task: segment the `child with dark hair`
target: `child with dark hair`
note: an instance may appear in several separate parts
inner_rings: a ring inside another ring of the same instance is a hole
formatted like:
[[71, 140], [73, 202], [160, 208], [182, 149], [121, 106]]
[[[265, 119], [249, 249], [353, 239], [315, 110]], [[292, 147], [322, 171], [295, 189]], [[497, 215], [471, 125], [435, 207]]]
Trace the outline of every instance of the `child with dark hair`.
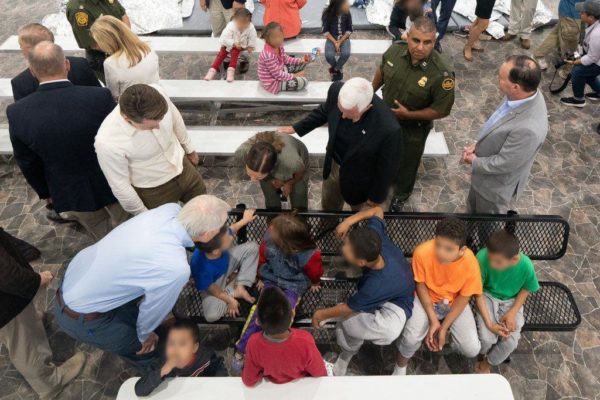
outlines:
[[[302, 296], [309, 288], [316, 291], [320, 290], [319, 280], [323, 274], [323, 268], [321, 254], [310, 234], [309, 228], [305, 221], [292, 213], [278, 215], [270, 223], [260, 247], [258, 288], [279, 287], [283, 292], [293, 310]], [[262, 330], [261, 326], [256, 321], [256, 306], [251, 311], [241, 336], [236, 346], [232, 368], [235, 372], [242, 369], [248, 340], [253, 334]]]
[[[345, 238], [341, 253], [346, 261], [361, 268], [363, 272], [358, 284], [358, 290], [346, 302], [330, 308], [317, 310], [314, 314], [312, 320], [314, 328], [319, 329], [322, 323], [331, 319], [339, 319], [336, 328], [337, 342], [343, 351], [339, 356], [333, 368], [334, 375], [338, 376], [345, 375], [349, 362], [366, 340], [378, 345], [388, 345], [398, 338], [406, 322], [411, 316], [413, 306], [415, 285], [412, 269], [404, 257], [402, 250], [393, 243], [386, 232], [383, 209], [375, 207], [357, 213], [345, 219], [336, 229], [337, 235]], [[367, 219], [366, 227], [350, 230], [352, 226]]]
[[312, 336], [308, 331], [290, 328], [294, 315], [294, 311], [290, 304], [286, 295], [277, 287], [267, 287], [262, 292], [257, 307], [257, 321], [262, 329], [262, 333], [258, 332], [252, 335], [248, 342], [246, 350], [246, 361], [241, 378], [246, 386], [254, 386], [264, 378], [274, 383], [281, 384], [306, 376], [319, 377], [327, 375], [325, 364]]
[[489, 238], [486, 247], [478, 252], [477, 257], [480, 267], [483, 286], [483, 294], [475, 296], [478, 313], [476, 317], [481, 347], [479, 359], [474, 370], [479, 373], [491, 373], [491, 366], [497, 366], [504, 362], [517, 347], [522, 326], [524, 325], [523, 306], [529, 294], [538, 291], [539, 285], [532, 261], [519, 250], [519, 243], [515, 235], [505, 230], [501, 230], [492, 234]]
[[283, 30], [280, 24], [276, 22], [270, 22], [263, 30], [262, 37], [265, 41], [264, 47], [259, 57], [258, 66], [258, 74], [260, 82], [263, 88], [271, 93], [276, 94], [282, 91], [296, 91], [303, 90], [308, 84], [308, 80], [304, 76], [304, 69], [311, 61], [309, 55], [302, 58], [297, 58], [286, 54], [283, 47], [284, 37]]
[[333, 81], [343, 80], [342, 68], [349, 58], [351, 51], [350, 36], [353, 30], [352, 23], [352, 18], [350, 12], [350, 5], [348, 0], [331, 0], [329, 4], [324, 10], [322, 14], [322, 20], [323, 32], [326, 36], [325, 53], [325, 57], [330, 66], [329, 72]]
[[258, 133], [240, 146], [235, 153], [236, 162], [244, 168], [246, 173], [251, 180], [259, 182], [264, 195], [266, 208], [281, 209], [283, 199], [289, 199], [292, 208], [304, 210], [308, 209], [308, 185], [309, 175], [307, 170], [309, 166], [309, 153], [304, 143], [293, 136], [270, 131]]
[[425, 8], [424, 10], [425, 1], [421, 0], [396, 0], [393, 5], [388, 31], [394, 38], [394, 40], [406, 40], [406, 33], [410, 27], [410, 25], [417, 17], [425, 15]]
[[159, 369], [152, 370], [148, 375], [144, 376], [137, 381], [134, 389], [137, 396], [149, 396], [162, 382], [165, 378], [180, 377], [192, 377], [207, 376], [211, 377], [228, 375], [222, 357], [218, 357], [212, 350], [200, 346], [200, 335], [198, 327], [195, 323], [189, 320], [177, 320], [169, 330], [165, 350], [165, 364]]
[[229, 227], [224, 226], [214, 238], [205, 243], [197, 242], [190, 264], [192, 276], [197, 290], [201, 292], [203, 315], [207, 322], [214, 322], [225, 316], [234, 317], [239, 315], [239, 304], [238, 299], [242, 299], [252, 304], [256, 301], [247, 291], [246, 287], [252, 287], [255, 281], [259, 255], [258, 245], [253, 242], [249, 242], [234, 246], [234, 238], [237, 232], [255, 219], [255, 210], [249, 209], [244, 211], [242, 219]]
[[468, 305], [471, 296], [482, 294], [481, 277], [477, 260], [471, 250], [466, 247], [467, 233], [464, 223], [455, 218], [446, 218], [437, 223], [434, 239], [421, 244], [414, 251], [412, 261], [417, 293], [414, 303], [413, 314], [406, 324], [403, 332], [397, 342], [398, 353], [397, 364], [394, 370], [394, 375], [405, 375], [409, 360], [420, 347], [424, 339], [427, 346], [433, 352], [440, 352], [446, 343], [446, 337], [449, 332], [452, 337], [455, 348], [466, 357], [475, 357], [479, 352], [481, 347], [473, 313]]
[[213, 80], [221, 65], [228, 55], [230, 58], [226, 80], [230, 82], [234, 81], [235, 70], [237, 66], [238, 59], [242, 51], [253, 52], [256, 47], [257, 37], [257, 33], [252, 23], [252, 13], [245, 8], [238, 8], [235, 12], [232, 18], [220, 35], [220, 39], [221, 47], [204, 79], [207, 80]]

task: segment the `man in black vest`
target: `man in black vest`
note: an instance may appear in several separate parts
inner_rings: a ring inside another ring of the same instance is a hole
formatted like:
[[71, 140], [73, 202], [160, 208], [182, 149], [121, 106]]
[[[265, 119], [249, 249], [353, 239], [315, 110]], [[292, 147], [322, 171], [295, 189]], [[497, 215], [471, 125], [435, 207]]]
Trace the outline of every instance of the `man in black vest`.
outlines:
[[10, 137], [16, 161], [28, 182], [42, 199], [51, 204], [61, 216], [78, 221], [95, 240], [99, 240], [115, 226], [126, 219], [127, 215], [117, 202], [99, 166], [93, 143], [99, 126], [115, 106], [110, 90], [104, 88], [75, 86], [67, 78], [69, 64], [59, 46], [47, 41], [38, 43], [30, 52], [28, 57], [31, 72], [41, 83], [36, 92], [7, 107]]
[[331, 85], [326, 102], [313, 111], [305, 118], [292, 126], [280, 128], [281, 132], [290, 134], [295, 132], [302, 136], [327, 123], [329, 128], [329, 140], [327, 146], [323, 173], [322, 208], [329, 211], [342, 210], [345, 201], [355, 210], [368, 206], [378, 205], [386, 201], [390, 186], [397, 174], [399, 162], [399, 153], [400, 127], [393, 113], [383, 100], [373, 93], [373, 88], [370, 82], [362, 78], [352, 78], [345, 83], [336, 82]]

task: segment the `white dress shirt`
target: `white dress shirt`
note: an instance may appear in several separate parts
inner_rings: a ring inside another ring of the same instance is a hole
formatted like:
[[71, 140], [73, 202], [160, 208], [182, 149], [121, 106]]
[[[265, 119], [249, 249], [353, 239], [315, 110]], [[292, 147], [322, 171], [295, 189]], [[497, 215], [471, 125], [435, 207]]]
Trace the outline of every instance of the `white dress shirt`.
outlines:
[[193, 247], [194, 243], [188, 233], [176, 219], [181, 208], [178, 204], [170, 203], [144, 213], [120, 225], [97, 243], [79, 252], [70, 263], [66, 271], [61, 290], [65, 304], [71, 309], [79, 313], [108, 312], [142, 296], [137, 323], [137, 333], [142, 344], [149, 335], [164, 319], [172, 309], [182, 289], [189, 279], [190, 269], [187, 259], [186, 247]]
[[95, 140], [95, 147], [100, 165], [115, 196], [126, 211], [135, 215], [147, 210], [134, 188], [152, 188], [162, 185], [182, 173], [183, 169], [183, 156], [194, 151], [183, 120], [180, 113], [158, 85], [149, 85], [160, 91], [166, 99], [170, 109], [160, 123], [159, 129], [147, 130], [139, 130], [127, 122], [122, 116], [118, 105], [106, 118], [100, 127]]
[[111, 91], [113, 97], [117, 98], [130, 86], [136, 84], [159, 84], [159, 60], [157, 54], [152, 50], [137, 64], [131, 67], [125, 54], [113, 55], [107, 58], [104, 62], [104, 67], [106, 83], [106, 87]]

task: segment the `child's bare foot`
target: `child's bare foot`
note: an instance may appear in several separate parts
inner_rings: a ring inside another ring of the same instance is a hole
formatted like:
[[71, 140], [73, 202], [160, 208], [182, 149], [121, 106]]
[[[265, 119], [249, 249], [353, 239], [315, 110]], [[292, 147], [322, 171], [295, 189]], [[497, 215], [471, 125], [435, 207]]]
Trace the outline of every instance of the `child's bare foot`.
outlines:
[[256, 300], [255, 298], [251, 296], [243, 285], [236, 285], [234, 291], [234, 298], [242, 299], [246, 301], [251, 304], [253, 304]]
[[481, 374], [490, 374], [491, 372], [491, 366], [488, 362], [486, 358], [484, 358], [484, 359], [475, 363], [475, 367], [474, 369], [476, 373]]

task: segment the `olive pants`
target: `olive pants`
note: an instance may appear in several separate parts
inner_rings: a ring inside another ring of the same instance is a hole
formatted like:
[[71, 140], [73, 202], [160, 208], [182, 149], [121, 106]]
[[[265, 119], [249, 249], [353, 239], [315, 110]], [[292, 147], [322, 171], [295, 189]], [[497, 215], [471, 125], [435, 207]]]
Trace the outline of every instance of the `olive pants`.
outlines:
[[183, 163], [183, 168], [182, 173], [169, 181], [157, 187], [151, 188], [134, 188], [144, 204], [148, 209], [152, 209], [168, 203], [176, 203], [180, 201], [184, 204], [195, 197], [206, 193], [206, 188], [199, 170], [184, 156]]
[[395, 181], [393, 186], [395, 198], [398, 198], [403, 201], [409, 198], [413, 190], [416, 181], [416, 177], [422, 156], [424, 152], [426, 140], [432, 127], [432, 123], [416, 123], [418, 124], [405, 125], [401, 124], [401, 148], [399, 149], [400, 167]]

